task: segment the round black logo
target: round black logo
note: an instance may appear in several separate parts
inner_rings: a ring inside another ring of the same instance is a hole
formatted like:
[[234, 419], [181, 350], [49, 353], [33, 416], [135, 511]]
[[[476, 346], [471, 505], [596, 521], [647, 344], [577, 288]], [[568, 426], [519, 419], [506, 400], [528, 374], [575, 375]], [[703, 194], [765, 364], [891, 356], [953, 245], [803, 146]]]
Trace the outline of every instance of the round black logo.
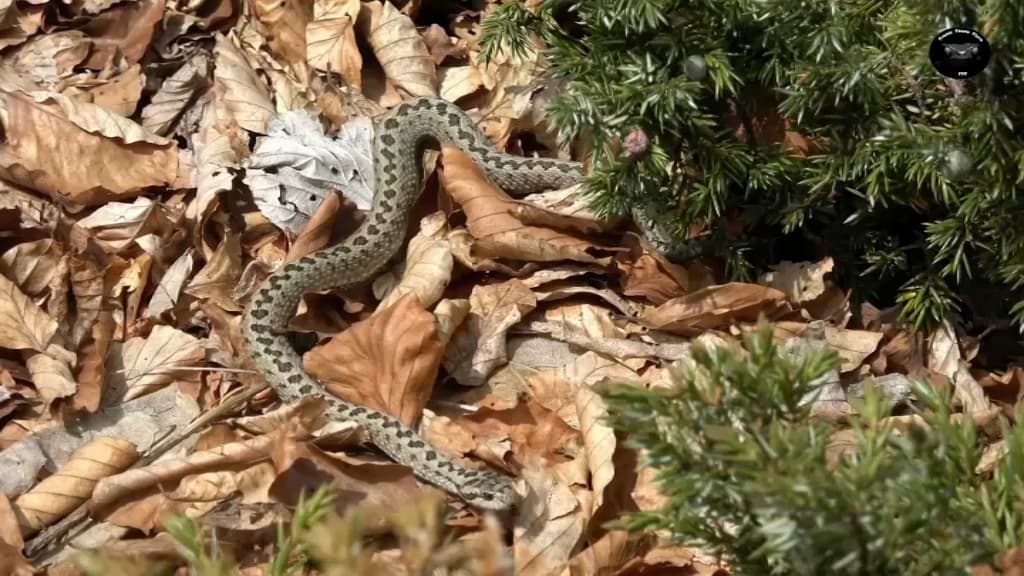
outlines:
[[936, 36], [931, 44], [929, 55], [933, 67], [940, 73], [945, 76], [956, 79], [963, 79], [972, 77], [983, 71], [989, 62], [991, 54], [990, 46], [987, 40], [978, 32], [969, 28], [955, 27], [943, 31]]

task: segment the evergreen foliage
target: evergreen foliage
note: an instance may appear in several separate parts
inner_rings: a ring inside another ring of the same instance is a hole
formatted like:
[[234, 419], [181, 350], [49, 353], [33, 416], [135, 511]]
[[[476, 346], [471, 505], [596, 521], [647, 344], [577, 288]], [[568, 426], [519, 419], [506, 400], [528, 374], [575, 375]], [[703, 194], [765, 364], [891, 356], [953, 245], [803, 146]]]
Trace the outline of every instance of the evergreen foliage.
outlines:
[[[1024, 318], [1024, 203], [1016, 192], [1024, 180], [1024, 138], [1013, 133], [1024, 123], [1024, 3], [1011, 0], [890, 2], [873, 0], [807, 2], [788, 0], [541, 0], [537, 3], [504, 2], [484, 22], [482, 59], [504, 51], [522, 56], [538, 39], [550, 78], [564, 84], [548, 111], [563, 140], [582, 139], [593, 152], [593, 171], [586, 188], [602, 214], [627, 214], [629, 206], [652, 204], [657, 213], [673, 214], [670, 229], [683, 241], [692, 223], [706, 223], [712, 232], [704, 240], [734, 279], [745, 279], [777, 260], [834, 256], [840, 282], [853, 288], [855, 299], [902, 303], [907, 320], [924, 329], [958, 312], [974, 318]], [[985, 73], [964, 81], [951, 81], [934, 70], [927, 56], [930, 43], [939, 30], [964, 25], [985, 33], [993, 53]], [[803, 157], [784, 150], [777, 137], [758, 139], [758, 125], [776, 114], [788, 119], [791, 129], [815, 143]], [[638, 129], [648, 137], [647, 153], [640, 158], [621, 152], [616, 144]]]
[[840, 430], [808, 418], [815, 380], [837, 364], [834, 353], [813, 353], [798, 357], [779, 353], [772, 343], [771, 330], [761, 330], [747, 334], [742, 352], [718, 348], [697, 348], [692, 366], [674, 372], [675, 389], [655, 391], [624, 385], [603, 389], [616, 429], [628, 433], [631, 443], [646, 455], [641, 465], [658, 469], [657, 482], [670, 503], [660, 512], [637, 513], [622, 520], [627, 529], [664, 529], [682, 542], [704, 545], [725, 555], [737, 576], [775, 574], [806, 575], [965, 574], [971, 565], [999, 566], [1001, 552], [1020, 544], [1024, 535], [1024, 506], [1018, 496], [1024, 488], [1024, 431], [1004, 429], [1006, 453], [991, 476], [976, 473], [982, 451], [980, 436], [970, 417], [952, 417], [949, 398], [924, 385], [916, 385], [920, 421], [901, 433], [894, 428], [885, 400], [869, 389], [849, 430]]

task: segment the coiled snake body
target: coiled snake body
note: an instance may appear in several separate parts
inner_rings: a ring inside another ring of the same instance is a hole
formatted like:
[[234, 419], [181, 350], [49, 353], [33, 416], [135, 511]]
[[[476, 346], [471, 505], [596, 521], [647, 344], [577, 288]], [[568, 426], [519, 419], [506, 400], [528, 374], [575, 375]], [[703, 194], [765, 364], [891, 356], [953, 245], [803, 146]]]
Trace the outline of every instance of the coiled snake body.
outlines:
[[394, 460], [411, 468], [417, 477], [483, 509], [500, 510], [510, 507], [516, 498], [511, 479], [499, 473], [466, 469], [434, 449], [410, 428], [388, 414], [347, 402], [327, 393], [318, 382], [302, 370], [302, 360], [283, 335], [303, 293], [335, 288], [344, 289], [368, 280], [384, 266], [403, 244], [409, 213], [420, 191], [421, 154], [426, 144], [448, 141], [460, 147], [485, 171], [490, 179], [509, 194], [522, 195], [540, 190], [566, 187], [583, 179], [580, 163], [512, 156], [496, 151], [462, 110], [447, 101], [425, 98], [408, 100], [393, 109], [377, 126], [374, 144], [376, 187], [372, 208], [361, 226], [343, 242], [282, 266], [253, 295], [243, 317], [242, 330], [252, 362], [271, 385], [282, 402], [293, 403], [305, 396], [317, 396], [327, 403], [325, 416], [333, 420], [354, 421], [365, 429], [371, 442]]

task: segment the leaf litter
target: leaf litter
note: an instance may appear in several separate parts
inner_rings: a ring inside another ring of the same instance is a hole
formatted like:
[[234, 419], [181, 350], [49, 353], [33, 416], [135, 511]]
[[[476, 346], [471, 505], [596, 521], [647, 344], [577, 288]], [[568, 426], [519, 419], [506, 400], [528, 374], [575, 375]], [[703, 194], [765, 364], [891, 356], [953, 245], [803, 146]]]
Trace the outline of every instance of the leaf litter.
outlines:
[[[450, 145], [424, 157], [424, 196], [413, 208], [407, 245], [376, 279], [356, 289], [306, 295], [291, 324], [307, 370], [342, 398], [389, 412], [419, 429], [440, 450], [472, 467], [487, 466], [517, 477], [524, 499], [512, 517], [485, 516], [414, 478], [407, 469], [361, 447], [358, 426], [323, 421], [316, 400], [282, 408], [247, 364], [239, 333], [240, 314], [255, 286], [282, 264], [339, 241], [354, 230], [373, 197], [372, 117], [412, 96], [439, 96], [462, 106], [497, 147], [567, 159], [545, 119], [549, 89], [539, 82], [538, 60], [477, 62], [481, 12], [450, 13], [447, 25], [424, 24], [418, 1], [399, 8], [382, 0], [293, 2], [206, 0], [199, 9], [161, 0], [71, 3], [17, 2], [4, 9], [0, 70], [0, 230], [6, 240], [0, 260], [0, 479], [0, 573], [74, 573], [74, 549], [103, 550], [118, 562], [183, 559], [166, 530], [169, 517], [189, 516], [209, 522], [250, 574], [262, 574], [278, 520], [289, 520], [299, 500], [323, 484], [336, 488], [338, 513], [309, 534], [311, 548], [354, 573], [415, 573], [442, 558], [467, 557], [474, 574], [714, 574], [723, 567], [701, 550], [678, 547], [659, 534], [630, 535], [605, 525], [624, 511], [656, 509], [663, 501], [650, 470], [636, 469], [637, 453], [605, 424], [606, 407], [595, 389], [606, 382], [668, 387], [668, 365], [687, 361], [692, 344], [732, 345], [761, 318], [770, 319], [787, 351], [822, 345], [837, 352], [842, 361], [819, 412], [837, 418], [853, 410], [845, 400], [874, 376], [892, 398], [906, 397], [908, 376], [952, 386], [960, 403], [977, 419], [1014, 407], [1024, 380], [1018, 368], [991, 372], [971, 365], [978, 346], [946, 324], [923, 343], [888, 310], [853, 303], [832, 281], [833, 261], [783, 262], [753, 283], [722, 282], [712, 261], [668, 262], [625, 222], [597, 220], [576, 186], [514, 200], [490, 182], [468, 156]], [[398, 535], [352, 556], [337, 541], [350, 537], [354, 517]]]

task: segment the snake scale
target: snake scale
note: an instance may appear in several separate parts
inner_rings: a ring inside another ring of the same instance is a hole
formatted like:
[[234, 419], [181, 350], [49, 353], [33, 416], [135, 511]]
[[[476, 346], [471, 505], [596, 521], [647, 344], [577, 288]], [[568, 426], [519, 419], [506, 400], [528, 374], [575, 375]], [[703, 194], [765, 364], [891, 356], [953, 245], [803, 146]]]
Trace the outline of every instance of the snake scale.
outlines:
[[334, 397], [302, 369], [302, 360], [283, 334], [304, 292], [347, 288], [369, 280], [388, 263], [404, 242], [408, 219], [421, 189], [421, 154], [426, 146], [447, 142], [458, 146], [483, 168], [491, 181], [510, 194], [518, 196], [541, 190], [566, 187], [583, 179], [582, 165], [576, 162], [512, 156], [496, 150], [461, 109], [445, 100], [417, 97], [395, 107], [377, 123], [374, 141], [375, 191], [372, 208], [360, 227], [341, 243], [286, 264], [270, 276], [253, 295], [245, 311], [242, 326], [245, 343], [253, 364], [264, 376], [282, 402], [293, 403], [308, 395], [320, 398], [327, 404], [325, 416], [332, 420], [357, 422], [367, 433], [370, 441], [395, 461], [411, 468], [416, 477], [459, 497], [471, 505], [488, 510], [505, 510], [516, 502], [512, 479], [500, 473], [464, 468], [426, 443], [418, 434], [393, 416]]

